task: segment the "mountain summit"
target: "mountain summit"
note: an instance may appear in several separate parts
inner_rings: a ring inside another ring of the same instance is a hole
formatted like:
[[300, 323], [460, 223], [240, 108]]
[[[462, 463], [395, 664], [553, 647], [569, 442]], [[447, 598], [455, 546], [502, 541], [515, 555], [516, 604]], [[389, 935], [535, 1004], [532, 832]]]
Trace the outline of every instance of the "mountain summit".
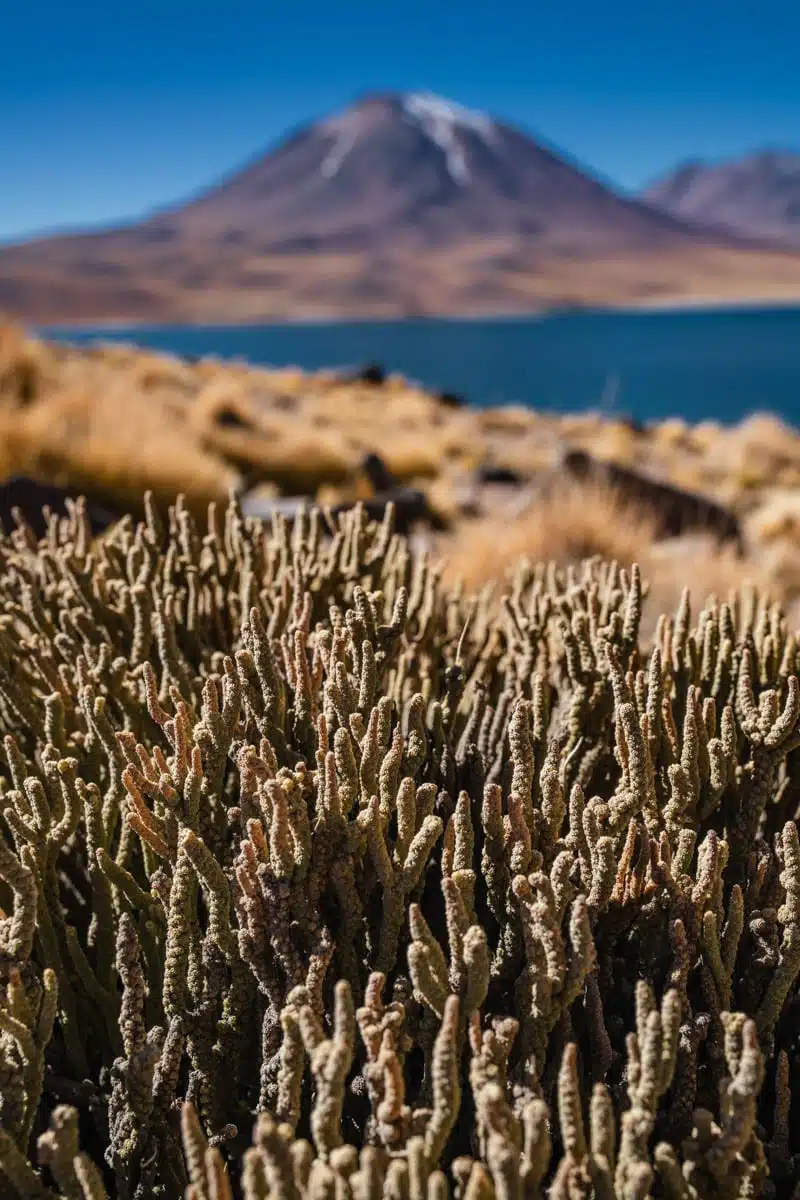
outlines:
[[798, 261], [762, 263], [739, 237], [622, 195], [560, 153], [504, 122], [424, 92], [371, 94], [337, 113], [295, 130], [273, 149], [199, 195], [128, 225], [87, 234], [46, 238], [0, 249], [0, 309], [32, 321], [255, 321], [296, 316], [325, 318], [528, 312], [554, 305], [608, 304], [704, 293], [706, 270], [715, 288], [746, 287], [751, 297], [754, 279], [798, 290]]
[[643, 198], [663, 211], [680, 219], [700, 220], [740, 235], [800, 248], [800, 153], [785, 151], [765, 151], [747, 157], [715, 164], [694, 161], [683, 164], [648, 189]]

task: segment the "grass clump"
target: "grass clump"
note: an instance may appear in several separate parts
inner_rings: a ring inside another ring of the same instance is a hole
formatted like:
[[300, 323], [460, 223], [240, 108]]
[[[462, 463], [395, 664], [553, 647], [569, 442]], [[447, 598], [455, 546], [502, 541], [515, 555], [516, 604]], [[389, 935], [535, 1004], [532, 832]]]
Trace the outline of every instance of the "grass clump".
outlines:
[[800, 955], [800, 846], [797, 825], [800, 701], [798, 646], [779, 610], [754, 594], [707, 605], [693, 620], [687, 593], [646, 649], [640, 631], [644, 588], [638, 571], [592, 559], [578, 568], [521, 565], [501, 602], [443, 587], [438, 568], [384, 523], [368, 524], [359, 506], [332, 522], [318, 510], [268, 529], [212, 505], [203, 528], [179, 500], [163, 525], [150, 500], [142, 523], [127, 518], [94, 544], [80, 504], [39, 542], [22, 526], [0, 541], [0, 710], [5, 762], [0, 791], [0, 1186], [3, 1197], [397, 1200], [676, 1197], [682, 1200], [794, 1194], [799, 1143], [790, 1121]]

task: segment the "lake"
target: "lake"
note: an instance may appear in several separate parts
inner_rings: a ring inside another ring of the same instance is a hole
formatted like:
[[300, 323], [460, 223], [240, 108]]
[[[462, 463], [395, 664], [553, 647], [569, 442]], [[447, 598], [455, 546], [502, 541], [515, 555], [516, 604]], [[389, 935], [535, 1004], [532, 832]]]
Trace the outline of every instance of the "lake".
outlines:
[[273, 366], [352, 368], [374, 362], [432, 388], [460, 393], [473, 404], [485, 406], [513, 403], [560, 411], [595, 409], [644, 421], [679, 415], [690, 422], [708, 418], [734, 422], [754, 410], [771, 410], [800, 425], [800, 308], [734, 309], [710, 311], [585, 312], [516, 319], [398, 321], [220, 327], [145, 327], [91, 330], [47, 330], [47, 335], [78, 343], [97, 341], [124, 341], [185, 356], [211, 356]]

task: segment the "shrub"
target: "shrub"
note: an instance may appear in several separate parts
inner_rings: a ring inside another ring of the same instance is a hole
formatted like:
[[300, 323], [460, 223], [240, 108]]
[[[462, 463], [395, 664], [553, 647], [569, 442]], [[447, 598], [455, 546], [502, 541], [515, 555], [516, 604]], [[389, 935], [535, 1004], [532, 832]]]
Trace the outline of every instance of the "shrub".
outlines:
[[469, 586], [476, 587], [507, 574], [523, 556], [533, 562], [552, 561], [561, 566], [597, 557], [627, 562], [643, 560], [658, 539], [659, 531], [654, 516], [641, 506], [628, 502], [611, 488], [598, 483], [586, 483], [557, 479], [553, 484], [529, 495], [524, 505], [517, 500], [517, 511], [510, 505], [508, 515], [494, 513], [476, 520], [460, 522], [444, 549], [449, 574], [464, 579]]
[[794, 1193], [798, 1136], [790, 1125], [800, 952], [798, 648], [778, 610], [756, 596], [707, 606], [693, 624], [686, 595], [675, 618], [662, 617], [651, 653], [640, 647], [640, 572], [594, 561], [578, 569], [522, 565], [502, 603], [442, 589], [437, 567], [383, 525], [368, 525], [358, 506], [333, 525], [318, 511], [268, 530], [213, 505], [204, 531], [178, 501], [164, 530], [150, 502], [145, 522], [123, 521], [94, 544], [80, 504], [39, 542], [22, 526], [0, 542], [0, 707], [7, 771], [0, 784], [0, 1176], [3, 1196], [314, 1200], [536, 1200], [536, 1196], [718, 1198]]

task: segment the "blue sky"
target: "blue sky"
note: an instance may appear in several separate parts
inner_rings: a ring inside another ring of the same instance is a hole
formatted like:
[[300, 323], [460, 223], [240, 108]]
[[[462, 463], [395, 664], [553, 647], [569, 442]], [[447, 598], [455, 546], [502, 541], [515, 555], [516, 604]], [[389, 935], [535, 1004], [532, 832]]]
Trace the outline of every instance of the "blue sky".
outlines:
[[800, 7], [795, 0], [673, 0], [655, 4], [596, 0], [463, 0], [385, 1], [303, 0], [275, 5], [270, 2], [159, 0], [26, 0], [3, 5], [0, 74], [0, 240], [131, 217], [192, 193], [272, 145], [288, 128], [336, 109], [368, 89], [427, 89], [525, 126], [623, 187], [635, 189], [685, 157], [722, 157], [765, 147], [800, 148]]

